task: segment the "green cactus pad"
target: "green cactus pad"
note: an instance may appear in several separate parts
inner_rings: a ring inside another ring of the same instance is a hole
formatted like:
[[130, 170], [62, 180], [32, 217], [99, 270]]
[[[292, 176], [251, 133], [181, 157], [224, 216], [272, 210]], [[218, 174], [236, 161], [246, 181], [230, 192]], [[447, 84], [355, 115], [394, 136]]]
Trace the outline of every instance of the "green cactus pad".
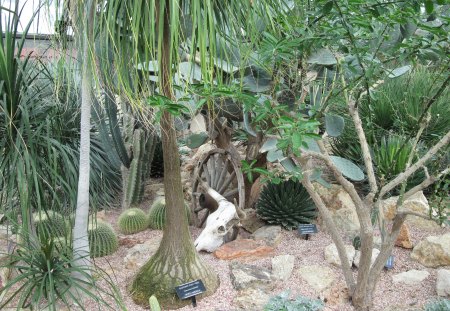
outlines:
[[[161, 229], [163, 229], [165, 225], [166, 213], [165, 204], [165, 200], [164, 198], [160, 198], [155, 201], [150, 208], [148, 218], [149, 227], [153, 229], [163, 230]], [[188, 217], [188, 221], [190, 222], [190, 215], [191, 215], [189, 207], [187, 203], [185, 201], [185, 211]]]
[[118, 223], [119, 230], [124, 234], [133, 234], [145, 230], [148, 226], [148, 220], [147, 216], [144, 211], [138, 208], [132, 208], [127, 210], [126, 210], [119, 216]]
[[62, 215], [56, 212], [52, 211], [42, 211], [37, 212], [33, 213], [33, 219], [38, 237], [43, 240], [47, 240], [54, 237], [61, 237], [67, 235], [67, 230], [65, 221]]
[[88, 233], [90, 250], [90, 254], [92, 258], [100, 257], [109, 255], [115, 252], [118, 248], [118, 239], [112, 227], [108, 224], [100, 220], [94, 220], [89, 223], [88, 229]]
[[291, 180], [281, 182], [280, 184], [268, 184], [262, 191], [256, 206], [256, 210], [258, 215], [269, 223], [280, 225], [289, 230], [297, 228], [299, 224], [306, 223], [311, 223], [316, 217], [317, 213], [316, 208], [307, 191], [299, 182], [295, 182]]

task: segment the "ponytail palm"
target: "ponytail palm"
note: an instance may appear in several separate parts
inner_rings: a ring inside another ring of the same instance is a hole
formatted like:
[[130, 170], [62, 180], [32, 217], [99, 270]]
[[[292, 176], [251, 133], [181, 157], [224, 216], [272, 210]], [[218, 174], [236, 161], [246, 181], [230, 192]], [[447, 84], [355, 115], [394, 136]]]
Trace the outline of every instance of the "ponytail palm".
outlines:
[[[164, 182], [167, 211], [167, 222], [161, 244], [155, 255], [141, 268], [130, 287], [135, 301], [140, 304], [148, 305], [148, 300], [151, 295], [155, 295], [164, 307], [174, 307], [184, 303], [176, 298], [174, 288], [179, 284], [201, 278], [209, 294], [214, 292], [218, 285], [217, 276], [201, 261], [194, 248], [188, 229], [188, 221], [185, 213], [179, 212], [184, 210], [184, 203], [180, 172], [179, 158], [173, 114], [178, 114], [184, 107], [176, 102], [173, 89], [173, 82], [176, 78], [175, 73], [181, 60], [196, 61], [201, 68], [203, 84], [212, 84], [216, 76], [216, 66], [226, 66], [225, 61], [218, 62], [216, 56], [220, 54], [222, 61], [231, 58], [226, 49], [219, 50], [216, 43], [219, 37], [241, 41], [257, 38], [258, 31], [255, 27], [259, 9], [265, 9], [267, 14], [260, 14], [259, 19], [269, 24], [277, 9], [284, 7], [283, 0], [250, 1], [216, 0], [193, 0], [189, 1], [175, 0], [137, 0], [129, 1], [109, 0], [100, 5], [103, 10], [99, 25], [98, 33], [104, 34], [97, 41], [100, 68], [102, 72], [101, 76], [106, 84], [126, 94], [131, 103], [140, 103], [150, 100], [160, 111], [160, 122], [162, 143], [164, 152]], [[155, 96], [150, 79], [158, 81], [159, 94]]]

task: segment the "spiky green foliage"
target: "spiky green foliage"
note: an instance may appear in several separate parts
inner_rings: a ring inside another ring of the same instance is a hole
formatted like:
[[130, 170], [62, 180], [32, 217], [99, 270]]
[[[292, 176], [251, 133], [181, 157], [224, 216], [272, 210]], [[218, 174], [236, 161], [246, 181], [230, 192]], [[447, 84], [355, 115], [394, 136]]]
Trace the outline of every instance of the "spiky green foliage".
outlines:
[[50, 239], [54, 237], [63, 237], [67, 234], [66, 224], [64, 219], [62, 215], [54, 211], [49, 210], [49, 211], [42, 210], [37, 212], [33, 213], [33, 221], [36, 228], [37, 234], [41, 240], [45, 240]]
[[90, 256], [93, 258], [105, 256], [109, 255], [115, 252], [118, 248], [118, 239], [111, 225], [103, 221], [93, 219], [89, 224], [88, 231], [90, 251]]
[[149, 175], [153, 178], [159, 178], [164, 176], [164, 167], [163, 152], [161, 139], [158, 136], [156, 143], [154, 151], [152, 163], [151, 168], [151, 175]]
[[[165, 224], [166, 220], [166, 209], [165, 200], [164, 198], [160, 198], [155, 201], [152, 205], [149, 210], [148, 219], [149, 227], [153, 229], [157, 229], [160, 230], [164, 229]], [[188, 218], [189, 223], [190, 222], [191, 214], [189, 206], [185, 201], [185, 211]]]
[[308, 193], [301, 183], [291, 180], [286, 180], [278, 184], [270, 183], [264, 187], [256, 206], [257, 214], [263, 219], [272, 224], [282, 225], [286, 229], [290, 230], [298, 227], [298, 224], [311, 223], [315, 218], [317, 214], [316, 208]]
[[438, 300], [434, 300], [426, 304], [424, 310], [427, 311], [445, 311], [450, 310], [450, 300], [448, 299], [436, 299]]
[[125, 234], [133, 234], [145, 230], [148, 226], [148, 218], [144, 211], [138, 208], [132, 208], [124, 211], [119, 217], [118, 222], [118, 226], [120, 231]]

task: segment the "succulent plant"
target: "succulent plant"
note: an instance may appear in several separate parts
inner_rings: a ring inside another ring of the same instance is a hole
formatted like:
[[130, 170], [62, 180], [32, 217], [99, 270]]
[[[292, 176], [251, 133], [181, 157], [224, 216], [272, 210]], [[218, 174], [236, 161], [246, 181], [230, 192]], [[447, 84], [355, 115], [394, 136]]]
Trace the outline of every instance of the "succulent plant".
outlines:
[[316, 208], [308, 193], [301, 183], [291, 180], [287, 180], [278, 184], [270, 183], [264, 187], [256, 206], [256, 210], [258, 215], [269, 223], [281, 225], [286, 229], [290, 230], [298, 227], [298, 224], [307, 223], [311, 223], [315, 218], [317, 214]]
[[[160, 198], [155, 201], [152, 205], [149, 210], [148, 220], [149, 226], [150, 228], [155, 229], [161, 230], [164, 228], [165, 224], [166, 217], [165, 200], [164, 198]], [[188, 221], [190, 222], [190, 216], [191, 214], [190, 209], [187, 203], [185, 201], [185, 211], [188, 217]]]
[[118, 248], [118, 239], [112, 227], [108, 224], [100, 220], [92, 220], [89, 224], [88, 229], [88, 233], [90, 250], [90, 254], [92, 258], [100, 257], [109, 255], [115, 252]]
[[51, 210], [47, 211], [42, 210], [37, 212], [33, 213], [33, 219], [36, 229], [37, 234], [41, 240], [47, 240], [56, 237], [62, 237], [66, 235], [67, 231], [66, 224], [63, 216], [56, 212]]
[[157, 138], [157, 139], [154, 151], [152, 164], [151, 167], [151, 175], [149, 175], [153, 178], [159, 178], [164, 176], [164, 165], [163, 154], [162, 143], [160, 138]]
[[148, 220], [147, 216], [144, 211], [138, 208], [131, 208], [124, 211], [119, 217], [118, 222], [118, 226], [120, 231], [125, 234], [133, 234], [145, 230], [148, 226]]

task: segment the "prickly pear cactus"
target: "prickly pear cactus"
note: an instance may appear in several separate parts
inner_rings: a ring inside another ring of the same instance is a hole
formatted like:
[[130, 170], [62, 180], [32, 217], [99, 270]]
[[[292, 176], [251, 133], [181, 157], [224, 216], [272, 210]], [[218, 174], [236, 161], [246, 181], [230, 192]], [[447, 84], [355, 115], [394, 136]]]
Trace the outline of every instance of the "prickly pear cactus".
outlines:
[[143, 231], [143, 230], [147, 229], [148, 225], [148, 218], [144, 211], [138, 208], [131, 208], [124, 211], [119, 217], [118, 222], [118, 226], [120, 231], [125, 234], [132, 234]]
[[118, 248], [118, 239], [111, 225], [100, 220], [94, 220], [90, 222], [88, 228], [88, 234], [90, 250], [90, 254], [92, 258], [100, 257], [109, 255], [115, 252]]
[[[150, 228], [160, 230], [164, 229], [166, 217], [165, 199], [164, 198], [160, 198], [155, 201], [152, 205], [149, 210], [148, 220], [149, 226]], [[190, 209], [187, 203], [185, 201], [185, 211], [187, 215], [188, 219], [189, 223], [190, 221], [190, 216], [191, 214]]]

